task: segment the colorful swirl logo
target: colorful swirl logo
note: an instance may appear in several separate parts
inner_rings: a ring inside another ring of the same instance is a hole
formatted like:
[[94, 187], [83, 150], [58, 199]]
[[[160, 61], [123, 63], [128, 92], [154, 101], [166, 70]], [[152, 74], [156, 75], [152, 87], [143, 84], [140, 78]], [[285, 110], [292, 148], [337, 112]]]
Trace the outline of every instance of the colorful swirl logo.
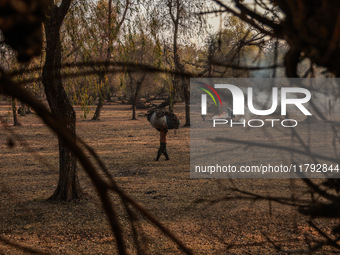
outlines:
[[208, 89], [210, 89], [217, 97], [222, 107], [222, 102], [220, 97], [216, 90], [211, 86], [205, 83], [201, 82], [196, 82], [201, 85], [202, 85], [207, 88], [198, 87], [198, 89], [199, 89], [205, 92], [211, 97], [217, 107], [217, 103], [214, 96], [213, 95]]

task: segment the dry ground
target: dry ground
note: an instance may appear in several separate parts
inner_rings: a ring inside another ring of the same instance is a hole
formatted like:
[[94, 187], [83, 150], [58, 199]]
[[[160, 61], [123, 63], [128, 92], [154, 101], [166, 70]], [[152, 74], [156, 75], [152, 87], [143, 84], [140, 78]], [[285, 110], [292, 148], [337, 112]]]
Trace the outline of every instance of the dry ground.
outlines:
[[[116, 180], [124, 190], [152, 213], [191, 248], [197, 254], [274, 254], [278, 253], [272, 244], [267, 241], [266, 235], [276, 243], [288, 249], [298, 249], [305, 246], [305, 239], [319, 236], [307, 225], [308, 218], [298, 214], [296, 209], [274, 203], [255, 201], [236, 200], [213, 203], [202, 202], [202, 199], [212, 199], [221, 198], [227, 194], [225, 190], [233, 184], [242, 189], [266, 195], [291, 197], [292, 191], [302, 193], [306, 191], [301, 181], [285, 179], [276, 180], [254, 179], [225, 180], [189, 179], [189, 128], [183, 128], [169, 132], [168, 151], [171, 159], [168, 163], [163, 157], [158, 163], [154, 161], [158, 146], [158, 132], [151, 128], [144, 115], [146, 111], [139, 111], [138, 120], [132, 122], [130, 106], [113, 104], [104, 106], [101, 121], [94, 122], [79, 118], [77, 124], [77, 133], [97, 151]], [[0, 133], [0, 171], [0, 237], [25, 246], [37, 248], [52, 254], [116, 254], [114, 240], [99, 201], [85, 173], [81, 169], [79, 173], [81, 185], [87, 195], [85, 200], [67, 203], [46, 201], [56, 187], [58, 176], [57, 138], [41, 123], [34, 113], [20, 118], [22, 126], [9, 128], [24, 140], [35, 153], [30, 153], [17, 140], [13, 148], [7, 147], [7, 142], [11, 135], [2, 127]], [[179, 254], [180, 252], [173, 243], [140, 216], [139, 223], [143, 231], [149, 254]], [[0, 254], [21, 254], [23, 252], [0, 242]], [[8, 117], [9, 107], [3, 104], [0, 108], [0, 116], [7, 118], [10, 125], [12, 120]], [[336, 222], [328, 221], [319, 222], [323, 229], [329, 231]], [[178, 105], [176, 111], [180, 117], [184, 118], [183, 105]], [[121, 213], [120, 218], [123, 225], [127, 227], [128, 221], [127, 216]], [[115, 198], [116, 208], [120, 209], [119, 201]], [[319, 253], [331, 253], [330, 249], [325, 249]], [[128, 243], [129, 253], [134, 253]], [[131, 233], [125, 232], [126, 236], [131, 237]], [[80, 109], [76, 108], [79, 117]]]

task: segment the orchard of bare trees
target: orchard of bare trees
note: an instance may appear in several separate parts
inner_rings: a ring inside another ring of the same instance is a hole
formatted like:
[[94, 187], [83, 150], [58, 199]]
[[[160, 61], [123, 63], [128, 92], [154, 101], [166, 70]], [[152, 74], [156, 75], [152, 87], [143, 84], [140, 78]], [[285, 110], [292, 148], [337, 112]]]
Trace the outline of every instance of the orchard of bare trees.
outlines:
[[[340, 191], [338, 178], [287, 178], [223, 179], [190, 178], [190, 130], [203, 124], [208, 125], [226, 114], [228, 122], [233, 119], [232, 109], [223, 110], [222, 101], [231, 99], [231, 93], [217, 92], [206, 84], [200, 89], [209, 94], [213, 100], [207, 106], [208, 116], [192, 114], [198, 106], [192, 99], [191, 81], [198, 79], [238, 79], [279, 78], [330, 79], [335, 83], [312, 87], [312, 98], [317, 98], [308, 108], [314, 116], [301, 120], [305, 128], [263, 132], [249, 129], [241, 131], [229, 130], [229, 139], [214, 138], [202, 141], [201, 150], [213, 140], [225, 147], [221, 154], [234, 164], [261, 164], [268, 158], [284, 160], [288, 164], [298, 164], [301, 159], [324, 167], [323, 160], [332, 165], [332, 174], [339, 161], [339, 126], [340, 116], [338, 112], [340, 61], [340, 3], [334, 0], [316, 1], [272, 0], [223, 0], [173, 0], [155, 1], [125, 0], [121, 1], [103, 0], [1, 0], [0, 5], [0, 64], [0, 151], [0, 254], [9, 254], [246, 254], [307, 253], [328, 254], [340, 252]], [[180, 128], [174, 131], [166, 127], [165, 138], [147, 120], [149, 111], [163, 112], [180, 120]], [[154, 161], [160, 142], [168, 146], [169, 161]], [[266, 108], [264, 96], [257, 104]], [[256, 88], [263, 92], [263, 83]], [[212, 129], [203, 129], [208, 134]]]

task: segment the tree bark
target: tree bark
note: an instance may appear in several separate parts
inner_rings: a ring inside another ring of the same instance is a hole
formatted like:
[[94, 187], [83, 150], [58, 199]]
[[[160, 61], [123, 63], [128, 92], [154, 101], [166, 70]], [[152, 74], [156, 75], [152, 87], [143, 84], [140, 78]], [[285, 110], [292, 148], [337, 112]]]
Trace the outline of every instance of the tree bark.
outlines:
[[[170, 2], [169, 5], [169, 10], [170, 14], [173, 24], [174, 28], [173, 41], [173, 54], [175, 69], [176, 72], [180, 72], [183, 73], [184, 71], [184, 67], [181, 63], [179, 54], [178, 49], [178, 42], [179, 24], [181, 8], [181, 4], [180, 0], [175, 0], [175, 15], [172, 11], [172, 6]], [[185, 115], [186, 121], [185, 126], [190, 126], [190, 91], [186, 81], [184, 77], [182, 75], [181, 80], [184, 100], [185, 102]], [[174, 75], [173, 78], [173, 88], [172, 86], [173, 91], [170, 88], [170, 101], [169, 110], [173, 113], [174, 97], [173, 93], [177, 88], [178, 90], [179, 80], [178, 75]]]
[[[91, 120], [98, 120], [100, 119], [101, 111], [104, 105], [104, 92], [101, 90], [107, 85], [105, 84], [101, 84], [105, 82], [105, 77], [108, 66], [105, 66], [103, 70], [100, 71], [99, 75], [99, 79], [100, 85], [103, 85], [103, 87], [101, 86], [99, 90], [99, 99], [94, 116]], [[107, 33], [108, 43], [106, 59], [108, 63], [110, 61], [112, 46], [112, 18], [111, 20], [112, 12], [112, 0], [109, 0], [108, 5], [108, 24]], [[110, 96], [108, 101], [112, 101]], [[125, 20], [125, 15], [123, 17]]]
[[[175, 71], [179, 72], [179, 64], [180, 60], [179, 59], [177, 42], [178, 38], [179, 19], [178, 15], [180, 14], [178, 12], [179, 8], [179, 4], [178, 0], [176, 0], [176, 7], [177, 12], [175, 17], [170, 10], [172, 17], [174, 27], [173, 42], [173, 55], [174, 59]], [[174, 93], [178, 87], [178, 78], [177, 74], [174, 74], [173, 77], [173, 85], [170, 89], [170, 98], [169, 111], [172, 112], [173, 112], [174, 108]]]
[[184, 126], [188, 127], [189, 125], [190, 127], [190, 90], [189, 85], [185, 80], [183, 77], [183, 92], [185, 104], [185, 116], [186, 122]]
[[136, 115], [136, 102], [135, 101], [137, 100], [134, 100], [134, 102], [132, 108], [132, 120], [137, 120]]
[[132, 110], [133, 110], [132, 116], [132, 120], [137, 120], [136, 115], [136, 104], [137, 106], [139, 92], [141, 88], [143, 80], [144, 80], [145, 74], [144, 75], [141, 81], [137, 81], [136, 88], [133, 100]]
[[17, 109], [16, 104], [16, 98], [12, 98], [11, 101], [12, 110], [13, 114], [13, 122], [14, 124], [12, 125], [17, 126], [21, 126], [21, 124], [18, 119]]
[[[177, 42], [178, 38], [179, 20], [179, 10], [180, 5], [179, 0], [175, 0], [175, 10], [173, 13], [173, 8], [172, 1], [168, 1], [169, 14], [173, 23], [173, 53], [174, 69], [175, 71], [179, 71], [179, 62], [178, 47]], [[174, 102], [175, 92], [177, 88], [178, 90], [178, 78], [177, 74], [173, 74], [172, 77], [172, 86], [170, 87], [169, 94], [169, 100], [170, 98], [169, 105], [169, 111], [173, 113], [174, 107]]]
[[103, 107], [104, 103], [104, 101], [103, 96], [101, 92], [99, 92], [99, 97], [98, 102], [94, 115], [91, 120], [95, 121], [96, 120], [100, 120], [101, 111]]
[[[75, 143], [76, 121], [76, 117], [75, 112], [63, 87], [62, 83], [62, 79], [60, 71], [61, 67], [61, 51], [60, 28], [72, 0], [63, 0], [59, 7], [54, 5], [54, 1], [50, 1], [50, 7], [47, 16], [48, 18], [44, 24], [45, 28], [46, 44], [46, 57], [42, 75], [42, 80], [45, 90], [46, 95], [51, 111], [55, 114], [63, 117], [66, 126], [74, 135], [73, 139]], [[62, 139], [58, 137], [59, 149], [59, 179], [57, 188], [50, 198], [52, 200], [59, 200], [68, 201], [81, 198], [81, 191], [76, 170], [76, 157], [66, 145]]]
[[101, 71], [99, 74], [99, 84], [100, 84], [99, 88], [98, 99], [98, 103], [94, 114], [91, 120], [95, 121], [96, 120], [100, 120], [101, 111], [103, 107], [104, 103], [104, 92], [102, 90], [105, 86], [105, 84], [103, 84], [105, 81], [105, 71]]

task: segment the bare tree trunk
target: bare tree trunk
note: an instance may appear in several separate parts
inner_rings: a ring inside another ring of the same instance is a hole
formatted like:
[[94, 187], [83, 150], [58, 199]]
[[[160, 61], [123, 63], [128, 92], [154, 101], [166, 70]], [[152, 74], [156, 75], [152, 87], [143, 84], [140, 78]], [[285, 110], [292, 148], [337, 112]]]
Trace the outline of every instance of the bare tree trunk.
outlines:
[[[75, 112], [62, 85], [62, 79], [60, 71], [61, 67], [61, 51], [60, 28], [64, 18], [70, 6], [71, 0], [63, 0], [59, 7], [55, 6], [53, 1], [51, 0], [49, 12], [47, 15], [48, 19], [45, 23], [46, 49], [46, 57], [42, 75], [42, 81], [44, 86], [47, 99], [52, 112], [55, 114], [63, 117], [67, 128], [71, 130], [74, 135], [73, 139], [75, 142], [76, 122], [76, 117]], [[67, 147], [62, 139], [58, 138], [59, 148], [59, 179], [57, 188], [50, 199], [55, 200], [61, 200], [68, 201], [81, 198], [81, 191], [76, 170], [76, 158], [69, 148]]]
[[99, 74], [99, 81], [100, 87], [98, 95], [98, 103], [94, 114], [91, 120], [98, 120], [100, 119], [101, 111], [103, 107], [104, 103], [104, 94], [102, 90], [102, 88], [106, 85], [102, 83], [106, 82], [105, 81], [105, 71], [101, 71]]
[[[179, 0], [175, 0], [175, 11], [173, 12], [172, 0], [168, 2], [169, 13], [174, 26], [173, 39], [173, 51], [174, 67], [175, 71], [179, 71], [179, 62], [178, 47], [177, 42], [178, 38], [179, 20], [179, 13], [180, 5]], [[174, 103], [175, 91], [178, 87], [178, 77], [175, 73], [172, 76], [172, 86], [170, 87], [169, 96], [170, 101], [169, 102], [169, 111], [173, 113]]]
[[136, 88], [133, 101], [132, 109], [133, 111], [132, 116], [132, 120], [137, 120], [136, 115], [136, 104], [137, 106], [139, 92], [141, 88], [143, 80], [144, 80], [145, 75], [143, 75], [143, 78], [139, 81], [137, 81]]
[[[173, 55], [174, 59], [175, 71], [179, 71], [179, 59], [177, 42], [178, 36], [178, 29], [179, 25], [178, 14], [177, 12], [176, 18], [173, 19], [174, 25], [173, 45]], [[175, 92], [178, 87], [178, 76], [175, 74], [174, 73], [172, 81], [173, 83], [170, 89], [170, 98], [169, 111], [172, 112], [173, 112], [174, 108], [174, 102]]]
[[12, 125], [17, 126], [21, 126], [21, 124], [18, 119], [17, 109], [16, 104], [16, 98], [12, 98], [11, 101], [12, 110], [13, 114], [13, 120], [14, 124]]
[[[180, 0], [175, 0], [175, 11], [173, 14], [172, 10], [172, 6], [170, 2], [169, 5], [169, 10], [170, 14], [173, 24], [174, 28], [173, 41], [173, 55], [174, 59], [175, 71], [183, 73], [184, 72], [184, 68], [182, 64], [181, 65], [180, 57], [178, 51], [178, 38], [179, 24], [181, 9], [181, 4]], [[190, 126], [190, 92], [187, 84], [184, 77], [182, 76], [181, 78], [183, 94], [184, 99], [185, 103], [185, 107], [186, 121], [185, 126]], [[173, 78], [173, 89], [176, 91], [179, 85], [179, 80], [178, 75], [174, 75]], [[174, 102], [173, 96], [174, 96], [171, 90], [170, 91], [170, 102], [169, 109], [172, 113], [173, 112], [173, 108]]]
[[[104, 88], [107, 85], [102, 83], [106, 82], [105, 81], [105, 77], [106, 71], [108, 68], [108, 66], [105, 66], [103, 70], [99, 73], [99, 80], [101, 87], [99, 91], [99, 99], [93, 118], [90, 120], [98, 120], [100, 119], [101, 111], [103, 107], [104, 103], [104, 93], [102, 90], [102, 84]], [[108, 43], [106, 59], [108, 63], [110, 60], [112, 45], [111, 26], [112, 22], [111, 18], [112, 12], [112, 0], [108, 0], [108, 24], [107, 33]]]
[[183, 78], [183, 92], [185, 104], [185, 116], [186, 122], [184, 126], [188, 127], [189, 125], [190, 127], [190, 91], [188, 82]]
[[135, 99], [132, 107], [132, 120], [137, 120], [136, 115], [136, 104]]
[[101, 111], [103, 107], [104, 103], [104, 101], [102, 93], [100, 91], [99, 95], [99, 99], [94, 115], [91, 120], [100, 120]]

